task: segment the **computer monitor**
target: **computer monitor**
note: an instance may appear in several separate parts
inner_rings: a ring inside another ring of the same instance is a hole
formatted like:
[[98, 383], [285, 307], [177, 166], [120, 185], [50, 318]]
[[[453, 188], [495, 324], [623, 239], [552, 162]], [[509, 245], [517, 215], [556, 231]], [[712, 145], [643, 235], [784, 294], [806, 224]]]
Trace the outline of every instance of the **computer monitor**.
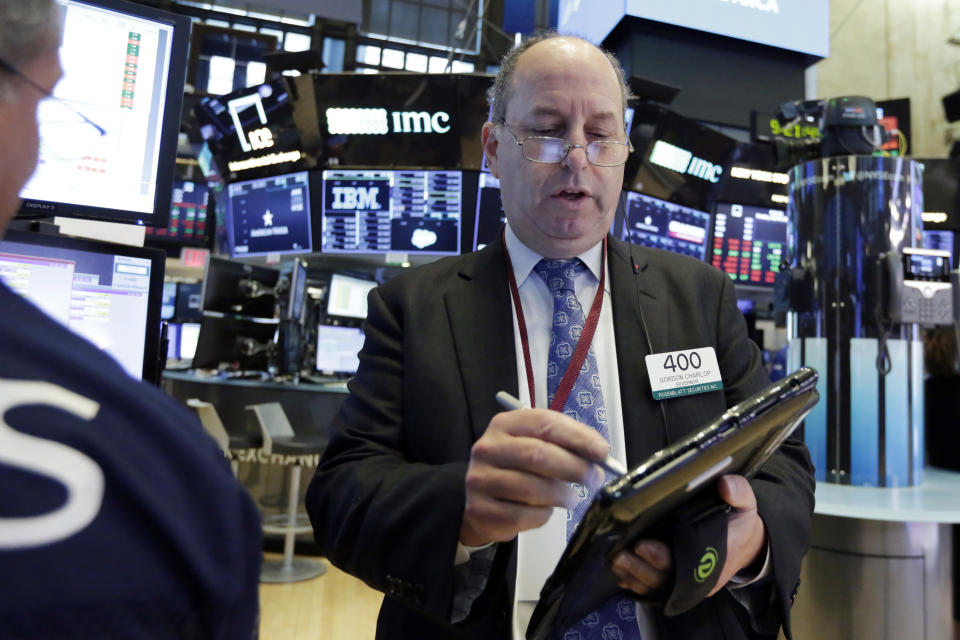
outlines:
[[949, 253], [951, 257], [951, 267], [956, 263], [955, 244], [955, 236], [956, 232], [948, 230], [924, 230], [922, 233], [922, 248], [945, 251]]
[[155, 246], [194, 246], [203, 247], [209, 245], [210, 231], [215, 225], [211, 203], [211, 191], [206, 183], [200, 182], [176, 180], [174, 184], [169, 220], [166, 227], [145, 227], [145, 243]]
[[[166, 227], [170, 207], [190, 30], [190, 18], [124, 0], [63, 0], [64, 28], [60, 59], [64, 74], [53, 93], [59, 100], [41, 101], [38, 111], [40, 146], [37, 169], [21, 191], [22, 213], [101, 219]], [[95, 122], [103, 132], [86, 122], [63, 103]]]
[[321, 373], [332, 374], [355, 374], [359, 365], [358, 354], [363, 345], [364, 339], [364, 334], [361, 328], [320, 324], [317, 329], [316, 370]]
[[196, 283], [179, 283], [177, 287], [176, 304], [174, 318], [180, 322], [199, 322], [202, 317], [202, 292], [203, 282]]
[[276, 350], [277, 321], [273, 320], [205, 315], [201, 324], [195, 347], [195, 351], [192, 363], [193, 368], [217, 368], [225, 364], [232, 368], [245, 369], [265, 370]]
[[170, 320], [174, 318], [176, 310], [177, 284], [173, 282], [165, 282], [162, 289], [161, 320]]
[[0, 277], [11, 288], [25, 297], [51, 317], [113, 357], [130, 376], [157, 383], [161, 307], [165, 254], [157, 250], [44, 234], [9, 230], [0, 244]]
[[289, 286], [285, 312], [285, 318], [294, 321], [298, 321], [302, 318], [306, 299], [306, 292], [307, 268], [306, 263], [299, 259], [295, 259], [289, 277]]
[[192, 361], [196, 351], [201, 327], [201, 323], [185, 323], [180, 324], [177, 349], [177, 359], [183, 361]]
[[201, 298], [203, 311], [266, 318], [275, 318], [276, 290], [279, 279], [279, 270], [248, 264], [211, 256], [207, 262]]
[[462, 173], [457, 171], [396, 170], [325, 170], [323, 174], [322, 239], [322, 253], [394, 253], [445, 255], [455, 255], [460, 253], [460, 227], [462, 203]]
[[327, 306], [327, 316], [361, 319], [365, 319], [367, 314], [367, 295], [369, 291], [377, 286], [377, 282], [333, 273], [328, 291]]
[[636, 244], [683, 254], [702, 260], [705, 256], [710, 219], [708, 213], [629, 190], [626, 194], [625, 217], [630, 241]]
[[229, 250], [232, 257], [260, 256], [274, 254], [310, 253], [313, 249], [311, 213], [310, 178], [307, 171], [231, 183], [226, 189], [228, 199], [227, 220]]
[[480, 173], [478, 179], [477, 202], [474, 227], [473, 250], [478, 250], [490, 243], [495, 241], [503, 226], [506, 221], [506, 217], [503, 208], [501, 197], [499, 180], [495, 177], [488, 173]]
[[757, 286], [772, 288], [786, 245], [789, 219], [784, 211], [772, 208], [726, 203], [716, 203], [711, 246], [711, 264], [727, 273], [737, 285]]

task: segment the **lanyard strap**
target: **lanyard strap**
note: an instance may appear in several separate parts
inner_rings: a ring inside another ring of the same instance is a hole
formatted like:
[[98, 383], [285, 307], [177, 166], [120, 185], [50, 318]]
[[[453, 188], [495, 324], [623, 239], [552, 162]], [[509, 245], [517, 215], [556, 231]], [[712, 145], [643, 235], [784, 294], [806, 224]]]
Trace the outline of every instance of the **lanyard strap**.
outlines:
[[[582, 332], [572, 357], [557, 389], [550, 409], [561, 412], [579, 374], [591, 344], [598, 323], [603, 301], [607, 252], [607, 242], [604, 236], [601, 270], [599, 284]], [[531, 406], [535, 406], [535, 387], [526, 326], [516, 278], [505, 240], [505, 231], [501, 235], [507, 267], [508, 278], [517, 318], [520, 335]]]

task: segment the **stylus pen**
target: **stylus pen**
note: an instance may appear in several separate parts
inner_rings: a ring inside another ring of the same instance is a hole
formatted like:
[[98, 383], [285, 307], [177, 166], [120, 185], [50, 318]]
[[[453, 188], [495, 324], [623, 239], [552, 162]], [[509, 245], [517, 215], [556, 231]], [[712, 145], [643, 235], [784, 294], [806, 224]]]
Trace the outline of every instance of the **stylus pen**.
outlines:
[[[626, 467], [609, 453], [603, 460], [594, 461], [607, 471], [618, 476], [626, 475], [627, 471]], [[495, 397], [498, 403], [506, 410], [516, 410], [528, 408], [521, 401], [504, 391], [498, 391]]]

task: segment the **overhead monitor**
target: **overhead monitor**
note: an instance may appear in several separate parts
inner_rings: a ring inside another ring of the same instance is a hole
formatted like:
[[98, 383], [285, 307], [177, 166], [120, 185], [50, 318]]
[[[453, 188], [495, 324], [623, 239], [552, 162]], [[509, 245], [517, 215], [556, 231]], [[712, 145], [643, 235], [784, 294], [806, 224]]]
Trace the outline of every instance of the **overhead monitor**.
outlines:
[[460, 228], [462, 201], [462, 175], [459, 171], [397, 170], [328, 170], [323, 172], [322, 253], [391, 253], [455, 255], [460, 253]]
[[737, 285], [773, 287], [776, 273], [779, 269], [786, 245], [789, 219], [783, 210], [730, 203], [716, 203], [710, 263], [728, 274]]
[[203, 311], [271, 319], [275, 317], [276, 290], [279, 279], [279, 271], [273, 268], [263, 267], [215, 257], [211, 257], [207, 263], [201, 298]]
[[[190, 27], [189, 18], [124, 0], [63, 0], [64, 28], [60, 59], [64, 74], [54, 90], [57, 100], [43, 100], [38, 109], [40, 144], [37, 169], [21, 191], [22, 213], [103, 219], [165, 227], [169, 213], [182, 102]], [[85, 121], [78, 112], [97, 125]]]
[[355, 374], [359, 365], [358, 354], [363, 345], [364, 339], [364, 334], [361, 328], [320, 324], [317, 329], [316, 370], [323, 373]]
[[157, 250], [37, 233], [10, 231], [0, 243], [0, 277], [10, 288], [24, 296], [48, 315], [114, 358], [127, 373], [134, 378], [156, 382], [160, 332], [160, 317], [165, 254]]
[[473, 249], [478, 250], [495, 241], [506, 220], [501, 197], [499, 180], [489, 173], [481, 172], [479, 176], [474, 230]]
[[367, 293], [377, 286], [377, 282], [333, 273], [328, 291], [327, 316], [361, 319], [367, 318]]
[[305, 171], [295, 173], [233, 183], [227, 185], [228, 207], [228, 217], [227, 224], [230, 252], [233, 257], [260, 256], [271, 254], [285, 254], [308, 253], [313, 251], [309, 173]]
[[684, 254], [703, 261], [705, 255], [707, 234], [710, 226], [710, 215], [705, 212], [630, 191], [626, 197], [625, 217], [630, 241], [637, 244]]
[[162, 295], [161, 316], [161, 320], [170, 320], [174, 318], [176, 309], [177, 284], [173, 282], [165, 282], [163, 285]]
[[187, 246], [207, 246], [209, 242], [210, 232], [215, 225], [211, 203], [211, 192], [206, 183], [200, 182], [176, 180], [174, 184], [169, 219], [166, 227], [145, 227], [145, 240], [148, 244], [162, 246], [172, 245]]

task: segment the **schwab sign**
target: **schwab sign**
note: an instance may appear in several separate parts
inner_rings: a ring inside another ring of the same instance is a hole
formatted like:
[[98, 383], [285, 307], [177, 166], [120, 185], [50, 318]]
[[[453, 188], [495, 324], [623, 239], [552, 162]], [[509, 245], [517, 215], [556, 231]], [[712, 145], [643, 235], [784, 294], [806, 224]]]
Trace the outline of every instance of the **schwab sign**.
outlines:
[[675, 0], [665, 1], [635, 0], [560, 0], [558, 15], [558, 30], [580, 33], [594, 42], [601, 43], [626, 15], [698, 30], [823, 57], [829, 56], [829, 0]]

